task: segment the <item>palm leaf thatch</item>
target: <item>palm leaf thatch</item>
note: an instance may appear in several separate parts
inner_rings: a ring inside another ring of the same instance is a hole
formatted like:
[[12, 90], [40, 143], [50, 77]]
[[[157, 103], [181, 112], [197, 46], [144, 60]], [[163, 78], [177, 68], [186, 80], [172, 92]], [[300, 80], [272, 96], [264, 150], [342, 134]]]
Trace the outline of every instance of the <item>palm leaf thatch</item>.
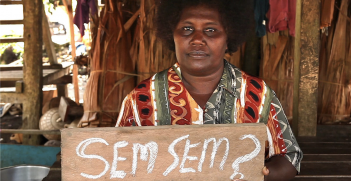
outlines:
[[154, 19], [156, 13], [155, 2], [154, 0], [140, 0], [140, 16], [138, 20], [137, 24], [135, 28], [135, 33], [130, 52], [134, 64], [139, 75], [138, 82], [148, 78], [154, 74], [165, 69], [170, 67], [176, 62], [176, 58], [174, 53], [164, 46], [162, 42], [156, 38], [156, 34], [155, 30]]
[[[176, 62], [175, 54], [163, 46], [162, 41], [158, 41], [155, 34], [153, 19], [155, 15], [155, 4], [154, 0], [142, 0], [133, 2], [140, 7], [134, 12], [132, 12], [133, 16], [125, 22], [123, 21], [125, 12], [130, 12], [130, 10], [122, 11], [122, 3], [114, 0], [110, 0], [106, 2], [99, 18], [95, 17], [92, 22], [93, 26], [92, 31], [93, 37], [90, 66], [91, 71], [84, 96], [84, 114], [79, 124], [79, 127], [106, 127], [115, 126], [116, 120], [124, 97], [135, 87], [137, 83], [147, 78], [156, 73], [169, 67]], [[137, 82], [134, 80], [137, 76]]]
[[271, 33], [267, 32], [267, 35], [263, 36], [261, 41], [262, 43], [261, 49], [262, 53], [261, 58], [260, 76], [276, 93], [282, 105], [286, 115], [291, 122], [293, 111], [293, 81], [294, 43], [294, 37], [289, 36], [288, 30], [280, 31], [281, 32]]
[[93, 31], [93, 36], [94, 34], [92, 45], [90, 67], [91, 70], [89, 79], [86, 86], [86, 90], [84, 96], [84, 114], [79, 124], [79, 127], [105, 127], [114, 126], [120, 109], [120, 104], [125, 96], [135, 87], [135, 81], [133, 77], [134, 70], [129, 52], [130, 47], [127, 41], [126, 31], [125, 27], [131, 27], [123, 21], [123, 16], [121, 3], [117, 3], [117, 1], [109, 0], [103, 9], [99, 18], [93, 18], [93, 22], [94, 26]]
[[351, 6], [351, 0], [341, 0], [341, 6], [336, 8], [340, 11], [335, 13], [334, 17], [336, 17], [329, 28], [328, 37], [326, 33], [322, 33], [322, 42], [320, 60], [319, 89], [319, 94], [318, 119], [318, 123], [323, 124], [333, 124], [345, 122], [349, 122], [351, 113], [351, 55], [351, 46], [350, 42], [351, 34], [350, 28], [351, 24], [350, 12]]

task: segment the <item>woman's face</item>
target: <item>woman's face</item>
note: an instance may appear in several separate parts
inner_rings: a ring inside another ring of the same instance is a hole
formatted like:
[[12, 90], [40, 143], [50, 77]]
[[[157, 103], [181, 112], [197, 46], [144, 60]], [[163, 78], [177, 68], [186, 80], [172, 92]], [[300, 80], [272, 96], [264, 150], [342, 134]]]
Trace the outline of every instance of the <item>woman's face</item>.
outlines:
[[194, 7], [184, 8], [179, 21], [173, 33], [175, 45], [175, 50], [178, 62], [180, 65], [182, 72], [198, 76], [206, 76], [219, 70], [224, 65], [223, 60], [227, 46], [227, 36], [224, 28], [220, 20], [220, 16], [217, 10], [204, 6], [198, 6]]

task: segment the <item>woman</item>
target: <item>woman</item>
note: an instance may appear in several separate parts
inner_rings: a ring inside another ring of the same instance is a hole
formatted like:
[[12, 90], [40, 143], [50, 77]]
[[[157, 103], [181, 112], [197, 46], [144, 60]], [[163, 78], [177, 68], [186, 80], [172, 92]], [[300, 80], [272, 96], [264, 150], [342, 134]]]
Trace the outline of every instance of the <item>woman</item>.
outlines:
[[253, 13], [253, 1], [213, 0], [160, 0], [157, 11], [157, 35], [169, 45], [170, 49], [175, 51], [178, 62], [169, 69], [156, 74], [150, 78], [141, 82], [124, 100], [116, 126], [141, 126], [211, 124], [244, 123], [257, 123], [261, 122], [266, 124], [269, 132], [269, 153], [262, 172], [265, 176], [265, 180], [291, 180], [299, 171], [302, 154], [279, 102], [273, 91], [261, 80], [246, 74], [227, 62], [224, 58], [226, 52], [230, 53], [235, 52], [245, 39], [246, 33], [251, 28]]

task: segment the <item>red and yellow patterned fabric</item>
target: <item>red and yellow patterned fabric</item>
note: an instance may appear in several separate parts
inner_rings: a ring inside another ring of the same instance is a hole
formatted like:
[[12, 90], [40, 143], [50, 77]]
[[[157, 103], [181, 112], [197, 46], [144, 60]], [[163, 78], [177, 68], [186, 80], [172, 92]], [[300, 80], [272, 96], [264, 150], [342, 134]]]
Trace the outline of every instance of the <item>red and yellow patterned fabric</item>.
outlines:
[[214, 92], [204, 108], [201, 108], [191, 96], [182, 83], [181, 70], [178, 64], [165, 71], [156, 74], [152, 77], [141, 82], [124, 100], [116, 125], [117, 127], [132, 126], [148, 126], [171, 125], [187, 125], [245, 123], [265, 123], [267, 127], [269, 147], [269, 151], [268, 158], [278, 154], [283, 155], [300, 171], [300, 162], [302, 158], [302, 152], [299, 147], [293, 134], [279, 101], [272, 90], [266, 85], [264, 81], [258, 78], [250, 76], [241, 71], [226, 61], [222, 77], [217, 88]]

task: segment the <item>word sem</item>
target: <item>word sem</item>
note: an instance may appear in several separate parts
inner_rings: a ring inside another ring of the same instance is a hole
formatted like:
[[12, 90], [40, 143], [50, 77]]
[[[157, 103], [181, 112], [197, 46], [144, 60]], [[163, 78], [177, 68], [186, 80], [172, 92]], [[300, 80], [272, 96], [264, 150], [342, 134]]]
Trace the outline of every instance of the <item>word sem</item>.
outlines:
[[[101, 144], [110, 145], [107, 141], [101, 138], [89, 138], [77, 144], [76, 151], [77, 156], [86, 159], [96, 159], [104, 162], [105, 166], [103, 171], [97, 175], [93, 175], [81, 172], [80, 175], [85, 178], [92, 179], [98, 179], [105, 175], [110, 169], [110, 179], [114, 179], [116, 178], [121, 179], [125, 178], [127, 174], [136, 175], [138, 166], [138, 160], [147, 161], [148, 159], [147, 174], [152, 173], [154, 168], [157, 163], [157, 158], [159, 154], [159, 147], [157, 143], [153, 141], [151, 141], [146, 144], [134, 143], [130, 143], [126, 141], [119, 141], [113, 144], [113, 160], [111, 164], [103, 157], [99, 155], [95, 155], [91, 154], [87, 155], [85, 151], [88, 146], [92, 146], [99, 143]], [[174, 140], [168, 147], [168, 153], [173, 157], [173, 161], [170, 165], [166, 166], [161, 176], [166, 177], [172, 172], [179, 172], [180, 174], [184, 174], [198, 172], [202, 172], [203, 166], [210, 143], [212, 143], [212, 148], [209, 167], [213, 169], [216, 155], [222, 156], [218, 169], [223, 170], [225, 164], [226, 164], [230, 149], [230, 142], [227, 137], [223, 137], [218, 139], [214, 138], [208, 138], [203, 140], [205, 141], [192, 144], [188, 134]], [[240, 164], [251, 160], [257, 156], [261, 149], [261, 144], [254, 134], [245, 134], [240, 137], [240, 140], [250, 139], [254, 144], [255, 146], [254, 150], [248, 151], [248, 153], [242, 156], [237, 157], [231, 164], [233, 171], [230, 180], [239, 175], [241, 179], [246, 178], [244, 174], [240, 173]], [[118, 168], [118, 163], [127, 161], [127, 158], [120, 156], [119, 148], [120, 149], [128, 146], [132, 148], [131, 152], [132, 156], [131, 165], [132, 171], [128, 173], [120, 168]], [[189, 153], [190, 149], [202, 146], [202, 151], [200, 155], [196, 156], [190, 156]], [[175, 148], [180, 142], [185, 142], [183, 153], [181, 156], [176, 153]], [[198, 161], [197, 168], [186, 167], [186, 164], [190, 161]], [[225, 145], [224, 153], [218, 153], [218, 150], [221, 145]], [[179, 171], [177, 168], [179, 165]]]

